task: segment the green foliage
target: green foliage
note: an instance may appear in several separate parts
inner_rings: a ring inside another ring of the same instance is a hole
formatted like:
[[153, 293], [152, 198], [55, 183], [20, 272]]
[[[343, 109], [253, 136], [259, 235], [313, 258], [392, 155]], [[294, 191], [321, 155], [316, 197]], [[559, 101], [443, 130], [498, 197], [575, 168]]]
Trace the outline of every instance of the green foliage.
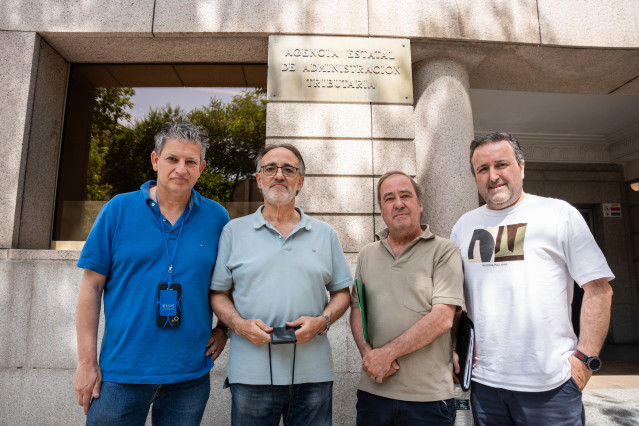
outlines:
[[213, 173], [207, 166], [203, 171], [194, 188], [202, 195], [208, 198], [221, 202], [230, 201], [232, 197], [234, 186], [234, 182], [227, 179], [225, 177], [222, 173]]
[[110, 198], [113, 190], [111, 186], [104, 176], [107, 166], [106, 158], [113, 140], [122, 136], [128, 129], [119, 123], [122, 121], [131, 121], [131, 115], [126, 111], [134, 106], [130, 99], [135, 94], [135, 90], [131, 88], [98, 88], [96, 91], [91, 134], [87, 182], [87, 200], [106, 200]]
[[255, 158], [260, 148], [265, 145], [266, 121], [266, 103], [263, 90], [245, 91], [235, 96], [231, 102], [225, 105], [217, 99], [212, 99], [208, 106], [191, 112], [188, 117], [190, 121], [204, 128], [209, 139], [210, 145], [206, 158], [208, 167], [215, 173], [220, 173], [230, 180], [236, 183], [240, 180], [252, 176], [255, 171]]
[[260, 90], [245, 91], [236, 96], [227, 105], [214, 97], [207, 106], [186, 113], [178, 107], [167, 106], [150, 110], [142, 120], [135, 121], [129, 128], [118, 123], [132, 120], [126, 109], [133, 106], [130, 100], [135, 90], [128, 88], [114, 89], [97, 89], [94, 117], [87, 188], [90, 200], [107, 200], [116, 194], [136, 190], [143, 183], [156, 177], [149, 158], [154, 146], [154, 136], [166, 122], [178, 120], [188, 120], [202, 127], [210, 143], [206, 158], [207, 165], [194, 188], [204, 196], [221, 202], [230, 201], [235, 187], [241, 180], [251, 177], [255, 171], [254, 161], [258, 151], [265, 143], [266, 104], [264, 92]]

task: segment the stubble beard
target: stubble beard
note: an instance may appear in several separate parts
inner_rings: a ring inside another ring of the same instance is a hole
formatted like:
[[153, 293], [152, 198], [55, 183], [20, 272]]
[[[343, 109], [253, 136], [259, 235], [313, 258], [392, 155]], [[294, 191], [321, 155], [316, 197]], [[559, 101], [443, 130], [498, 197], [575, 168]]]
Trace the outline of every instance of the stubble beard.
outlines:
[[[523, 184], [515, 187], [511, 187], [509, 183], [505, 182], [504, 186], [501, 187], [499, 193], [495, 194], [491, 197], [487, 195], [485, 198], [486, 204], [489, 209], [495, 210], [499, 210], [507, 208], [511, 206], [516, 203], [521, 196], [523, 189]], [[509, 193], [509, 197], [504, 198], [505, 194], [503, 194], [505, 188]], [[490, 194], [490, 189], [487, 193]]]

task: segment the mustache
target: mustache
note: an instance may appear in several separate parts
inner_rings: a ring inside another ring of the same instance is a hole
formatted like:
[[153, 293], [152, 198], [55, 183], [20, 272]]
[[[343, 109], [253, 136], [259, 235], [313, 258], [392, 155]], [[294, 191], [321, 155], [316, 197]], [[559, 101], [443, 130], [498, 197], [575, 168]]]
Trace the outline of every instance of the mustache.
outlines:
[[492, 188], [493, 187], [497, 185], [504, 184], [505, 186], [506, 182], [501, 178], [495, 181], [489, 182], [489, 184], [488, 186]]
[[271, 188], [276, 185], [284, 185], [287, 189], [289, 186], [285, 180], [274, 180], [269, 184], [269, 188]]
[[393, 212], [392, 218], [393, 217], [395, 217], [401, 214], [404, 214], [409, 213], [408, 209], [404, 208], [401, 209]]

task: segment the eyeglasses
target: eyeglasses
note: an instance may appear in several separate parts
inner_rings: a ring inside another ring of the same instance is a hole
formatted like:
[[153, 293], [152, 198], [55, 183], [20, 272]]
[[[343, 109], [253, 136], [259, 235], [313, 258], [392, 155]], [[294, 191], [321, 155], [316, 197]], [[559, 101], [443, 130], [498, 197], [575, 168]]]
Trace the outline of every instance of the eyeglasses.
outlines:
[[295, 177], [299, 169], [295, 167], [287, 165], [283, 166], [278, 166], [270, 164], [261, 166], [262, 173], [266, 176], [276, 176], [278, 169], [282, 169], [282, 174], [286, 177]]

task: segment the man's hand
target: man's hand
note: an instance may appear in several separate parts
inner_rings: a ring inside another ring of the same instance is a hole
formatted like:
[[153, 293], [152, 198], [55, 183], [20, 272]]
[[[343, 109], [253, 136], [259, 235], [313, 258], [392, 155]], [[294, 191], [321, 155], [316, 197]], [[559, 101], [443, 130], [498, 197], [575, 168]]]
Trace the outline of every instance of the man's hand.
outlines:
[[225, 347], [227, 340], [227, 335], [222, 329], [218, 328], [214, 328], [211, 332], [209, 340], [208, 339], [205, 355], [211, 357], [213, 361], [217, 359], [222, 352]]
[[569, 356], [569, 361], [571, 365], [571, 375], [582, 392], [587, 383], [590, 379], [592, 375], [592, 371], [588, 369], [586, 365], [582, 361], [578, 359], [573, 355]]
[[260, 319], [243, 319], [240, 317], [234, 320], [232, 328], [235, 333], [248, 340], [255, 345], [260, 345], [268, 343], [271, 341], [271, 337], [269, 333], [274, 329], [267, 325]]
[[80, 363], [77, 368], [73, 383], [74, 387], [74, 392], [79, 405], [83, 406], [85, 416], [89, 409], [92, 397], [95, 398], [99, 398], [102, 379], [101, 370], [97, 363]]
[[363, 356], [362, 363], [364, 372], [373, 380], [378, 383], [382, 383], [383, 379], [392, 375], [400, 368], [397, 362], [388, 352], [384, 347], [378, 349], [374, 349], [368, 352]]
[[315, 317], [303, 316], [293, 321], [286, 322], [286, 326], [293, 327], [300, 327], [295, 333], [298, 344], [304, 344], [308, 342], [317, 335], [326, 329], [326, 319], [322, 316]]
[[460, 372], [459, 357], [455, 350], [454, 349], [452, 353], [453, 355], [453, 380], [455, 384], [460, 384], [460, 382], [457, 376]]
[[76, 316], [76, 325], [78, 360], [78, 365], [74, 379], [74, 392], [79, 405], [83, 406], [85, 416], [91, 403], [91, 397], [99, 399], [102, 380], [102, 375], [97, 359], [97, 333], [102, 296], [107, 277], [91, 270], [85, 269], [80, 286]]

